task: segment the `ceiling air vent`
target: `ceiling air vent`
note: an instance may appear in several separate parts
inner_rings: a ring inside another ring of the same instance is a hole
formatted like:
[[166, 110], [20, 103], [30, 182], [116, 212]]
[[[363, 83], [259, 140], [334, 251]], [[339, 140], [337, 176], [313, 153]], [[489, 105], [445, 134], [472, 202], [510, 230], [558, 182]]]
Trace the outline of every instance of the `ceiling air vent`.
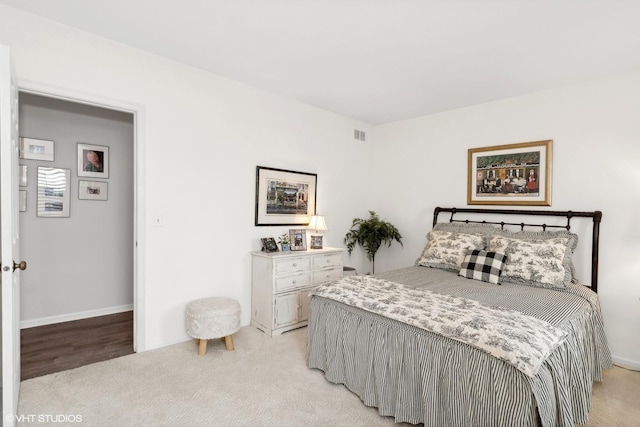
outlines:
[[359, 129], [354, 129], [354, 139], [362, 141], [365, 141], [365, 131], [357, 130]]

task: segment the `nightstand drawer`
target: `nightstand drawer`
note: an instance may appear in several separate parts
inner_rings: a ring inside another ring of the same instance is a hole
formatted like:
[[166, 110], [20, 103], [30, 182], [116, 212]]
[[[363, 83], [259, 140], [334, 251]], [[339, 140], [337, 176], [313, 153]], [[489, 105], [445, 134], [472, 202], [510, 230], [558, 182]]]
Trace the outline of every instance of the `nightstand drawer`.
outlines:
[[306, 270], [310, 269], [311, 264], [311, 260], [307, 257], [296, 257], [298, 258], [283, 260], [279, 260], [275, 261], [274, 269], [276, 274], [279, 274], [294, 271]]
[[279, 292], [280, 291], [307, 286], [311, 285], [311, 278], [309, 272], [303, 272], [291, 275], [283, 276], [279, 276], [275, 278], [275, 291]]
[[340, 266], [318, 270], [312, 272], [313, 276], [313, 284], [316, 285], [328, 281], [335, 280], [339, 279], [343, 277], [343, 269], [341, 265]]
[[342, 266], [342, 253], [332, 253], [330, 254], [318, 255], [314, 255], [312, 258], [313, 268], [320, 268], [334, 266]]

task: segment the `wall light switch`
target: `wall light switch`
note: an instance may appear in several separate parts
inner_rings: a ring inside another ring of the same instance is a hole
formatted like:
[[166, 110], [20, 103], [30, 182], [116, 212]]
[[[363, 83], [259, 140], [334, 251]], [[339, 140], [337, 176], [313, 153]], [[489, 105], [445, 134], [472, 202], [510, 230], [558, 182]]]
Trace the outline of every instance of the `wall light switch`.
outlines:
[[163, 219], [161, 215], [153, 215], [153, 225], [156, 227], [162, 227], [163, 225]]

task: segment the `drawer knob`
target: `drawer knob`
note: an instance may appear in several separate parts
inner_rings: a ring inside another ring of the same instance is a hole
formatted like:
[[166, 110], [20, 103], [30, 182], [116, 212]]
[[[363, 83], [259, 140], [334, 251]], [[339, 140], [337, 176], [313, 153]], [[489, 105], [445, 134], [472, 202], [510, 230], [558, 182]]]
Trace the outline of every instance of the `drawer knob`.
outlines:
[[297, 263], [293, 263], [293, 266], [296, 267], [297, 265]]
[[298, 282], [295, 280], [293, 280], [292, 283], [295, 284]]

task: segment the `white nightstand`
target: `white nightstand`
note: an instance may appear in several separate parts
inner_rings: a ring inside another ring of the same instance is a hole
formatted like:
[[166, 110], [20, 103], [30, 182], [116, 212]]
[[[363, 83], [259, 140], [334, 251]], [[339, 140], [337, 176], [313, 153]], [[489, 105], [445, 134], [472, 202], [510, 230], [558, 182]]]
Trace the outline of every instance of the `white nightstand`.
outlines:
[[324, 248], [315, 250], [279, 252], [252, 252], [252, 307], [251, 324], [271, 336], [279, 335], [284, 332], [307, 325], [309, 314], [309, 307], [310, 301], [309, 292], [316, 286], [327, 281], [339, 279], [343, 276], [343, 250], [338, 248]]

